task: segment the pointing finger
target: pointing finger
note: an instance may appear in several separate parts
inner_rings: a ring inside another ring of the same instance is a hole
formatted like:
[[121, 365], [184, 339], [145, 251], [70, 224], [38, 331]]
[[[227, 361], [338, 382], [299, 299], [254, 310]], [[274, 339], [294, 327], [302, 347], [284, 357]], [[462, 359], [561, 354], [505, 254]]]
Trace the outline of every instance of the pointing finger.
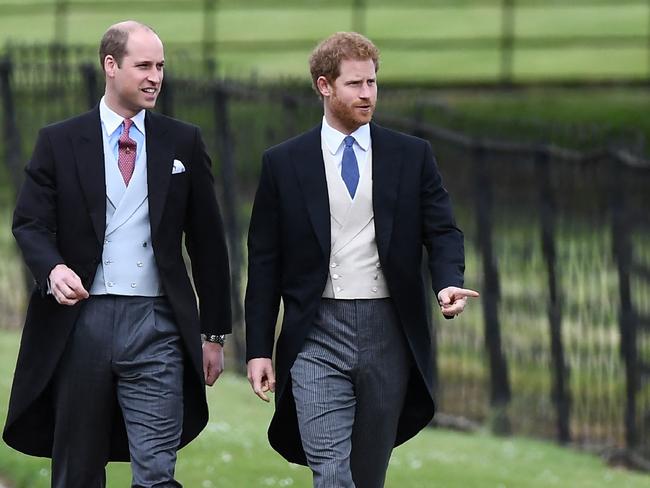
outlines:
[[480, 296], [480, 295], [477, 291], [469, 289], [462, 289], [462, 288], [454, 291], [454, 295], [460, 297], [470, 297], [475, 298]]

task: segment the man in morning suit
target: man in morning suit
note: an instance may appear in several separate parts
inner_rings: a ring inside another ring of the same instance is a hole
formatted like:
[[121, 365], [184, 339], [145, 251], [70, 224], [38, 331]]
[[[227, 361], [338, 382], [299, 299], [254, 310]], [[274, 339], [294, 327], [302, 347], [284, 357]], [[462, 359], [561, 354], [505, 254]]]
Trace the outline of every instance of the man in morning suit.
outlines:
[[[213, 385], [223, 368], [223, 335], [231, 331], [228, 256], [210, 166], [198, 128], [152, 112], [163, 81], [164, 54], [162, 42], [151, 28], [131, 20], [111, 26], [100, 41], [100, 59], [106, 82], [105, 95], [93, 111], [41, 129], [19, 194], [12, 230], [36, 284], [29, 303], [3, 438], [9, 445], [25, 453], [52, 458], [52, 486], [58, 488], [96, 488], [105, 486], [105, 465], [112, 460], [131, 461], [133, 487], [180, 487], [174, 476], [177, 449], [192, 440], [208, 422], [205, 384]], [[183, 235], [191, 261], [196, 295], [187, 273], [182, 254]]]
[[[404, 442], [428, 424], [433, 415], [431, 342], [421, 268], [422, 246], [427, 248], [432, 279], [443, 314], [449, 318], [462, 312], [468, 297], [479, 296], [475, 291], [463, 289], [464, 255], [462, 234], [455, 225], [450, 204], [428, 142], [371, 123], [377, 95], [378, 50], [367, 38], [355, 33], [337, 33], [318, 45], [309, 59], [312, 82], [323, 102], [324, 118], [317, 127], [266, 151], [251, 219], [249, 237], [249, 272], [246, 307], [248, 376], [255, 393], [268, 402], [267, 391], [276, 392], [276, 409], [268, 432], [271, 445], [290, 462], [310, 465], [315, 488], [382, 488], [393, 446]], [[283, 321], [275, 352], [277, 383], [272, 363], [274, 333], [280, 299], [285, 307]]]

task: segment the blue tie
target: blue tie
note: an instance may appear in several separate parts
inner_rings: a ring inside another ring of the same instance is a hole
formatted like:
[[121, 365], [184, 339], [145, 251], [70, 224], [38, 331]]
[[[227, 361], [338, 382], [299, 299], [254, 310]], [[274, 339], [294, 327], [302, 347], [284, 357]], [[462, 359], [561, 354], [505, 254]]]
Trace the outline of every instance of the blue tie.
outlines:
[[359, 180], [359, 172], [357, 160], [353, 148], [355, 140], [352, 136], [346, 136], [344, 140], [345, 147], [343, 152], [341, 174], [343, 180], [352, 198], [354, 198]]

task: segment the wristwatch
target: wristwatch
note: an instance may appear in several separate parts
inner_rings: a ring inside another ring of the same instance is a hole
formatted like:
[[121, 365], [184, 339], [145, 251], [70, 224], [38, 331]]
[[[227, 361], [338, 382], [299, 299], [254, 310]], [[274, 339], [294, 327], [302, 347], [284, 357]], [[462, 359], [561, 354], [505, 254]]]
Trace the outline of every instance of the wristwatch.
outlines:
[[215, 343], [224, 346], [226, 336], [224, 335], [210, 334], [202, 334], [202, 337], [205, 342]]

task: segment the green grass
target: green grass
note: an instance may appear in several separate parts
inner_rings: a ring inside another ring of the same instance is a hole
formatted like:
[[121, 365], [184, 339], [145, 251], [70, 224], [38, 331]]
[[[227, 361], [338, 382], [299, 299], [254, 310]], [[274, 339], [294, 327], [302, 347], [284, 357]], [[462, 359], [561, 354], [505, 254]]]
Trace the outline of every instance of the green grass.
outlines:
[[[388, 2], [368, 2], [365, 33], [377, 42], [385, 61], [381, 70], [381, 80], [421, 82], [449, 79], [495, 79], [499, 69], [498, 37], [501, 31], [500, 2], [464, 2], [432, 7], [428, 2], [410, 0], [395, 6]], [[247, 76], [253, 73], [260, 77], [305, 76], [307, 56], [315, 43], [333, 32], [353, 29], [352, 2], [305, 2], [285, 1], [281, 2], [222, 2], [223, 7], [216, 14], [213, 27], [217, 42], [256, 41], [260, 43], [257, 49], [242, 51], [217, 46], [221, 73], [231, 76]], [[516, 11], [516, 37], [593, 36], [647, 35], [648, 6], [641, 3], [602, 2], [599, 6], [578, 4], [571, 6], [551, 2], [544, 5], [537, 4], [520, 6]], [[560, 47], [556, 49], [517, 49], [514, 58], [514, 77], [521, 79], [646, 77], [650, 68], [647, 47], [642, 40], [637, 45]], [[204, 23], [201, 2], [178, 2], [165, 2], [162, 8], [151, 8], [151, 2], [139, 2], [129, 7], [132, 16], [154, 26], [167, 44], [198, 43], [203, 39]], [[55, 22], [52, 8], [36, 8], [27, 4], [21, 8], [14, 7], [0, 16], [0, 39], [31, 43], [51, 41], [55, 34]], [[70, 6], [67, 21], [66, 42], [95, 45], [107, 26], [124, 18], [119, 9], [110, 8], [110, 2], [99, 1], [93, 6]], [[390, 43], [397, 39], [431, 40], [494, 37], [490, 43], [466, 48], [421, 47], [404, 49]], [[265, 41], [307, 41], [302, 47], [270, 51], [264, 46]], [[2, 0], [0, 9], [11, 2]]]
[[[498, 438], [482, 433], [470, 435], [440, 430], [426, 430], [414, 439], [396, 450], [390, 464], [387, 487], [403, 488], [474, 488], [502, 487], [530, 488], [567, 487], [574, 488], [601, 487], [634, 488], [647, 486], [648, 476], [606, 467], [597, 457], [548, 443], [522, 438]], [[272, 412], [271, 406], [256, 400], [245, 379], [231, 374], [226, 374], [209, 393], [212, 420], [200, 437], [180, 453], [177, 471], [178, 479], [189, 488], [240, 488], [278, 486], [310, 487], [310, 474], [307, 469], [285, 463], [267, 444], [265, 430]], [[0, 470], [20, 488], [46, 488], [49, 484], [49, 464], [47, 460], [32, 458], [13, 451], [3, 444], [0, 448]], [[0, 413], [4, 418], [18, 341], [17, 333], [0, 332]], [[130, 477], [128, 465], [121, 463], [110, 465], [108, 488], [128, 487]]]

